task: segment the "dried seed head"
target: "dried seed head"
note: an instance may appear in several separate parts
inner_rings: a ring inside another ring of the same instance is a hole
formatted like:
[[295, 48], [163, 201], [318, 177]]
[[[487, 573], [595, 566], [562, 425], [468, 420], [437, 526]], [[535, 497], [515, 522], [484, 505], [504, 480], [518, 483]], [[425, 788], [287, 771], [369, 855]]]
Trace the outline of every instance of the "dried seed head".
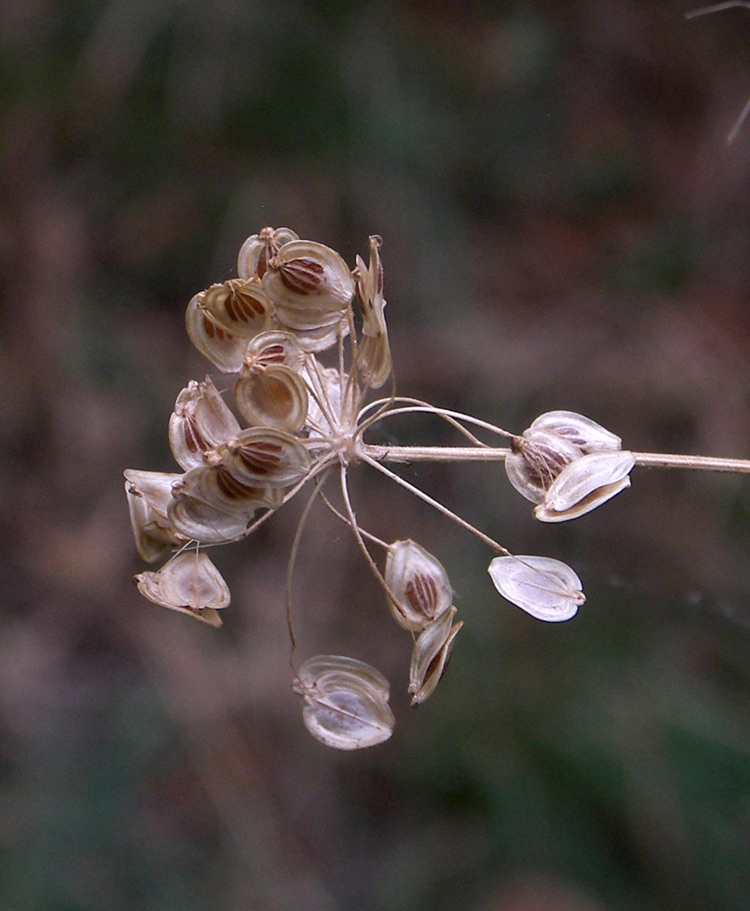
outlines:
[[220, 444], [236, 437], [240, 431], [239, 423], [224, 402], [211, 379], [208, 376], [204, 382], [191, 381], [178, 395], [169, 423], [169, 440], [172, 451], [177, 462], [183, 469], [189, 470], [205, 463], [204, 453]]
[[437, 559], [414, 541], [408, 539], [395, 542], [389, 546], [384, 577], [393, 598], [388, 600], [391, 612], [398, 623], [408, 629], [415, 631], [422, 630], [450, 609], [453, 593], [446, 570]]
[[338, 254], [330, 248], [318, 243], [307, 241], [292, 241], [283, 246], [276, 257], [269, 262], [269, 267], [263, 278], [263, 289], [271, 300], [280, 321], [296, 330], [318, 329], [339, 323], [347, 312], [354, 295], [355, 286], [350, 270]]
[[421, 704], [434, 692], [447, 667], [454, 641], [458, 633], [464, 625], [463, 621], [453, 626], [453, 620], [457, 609], [452, 605], [449, 610], [443, 613], [438, 619], [426, 626], [416, 641], [412, 655], [410, 671], [410, 681], [408, 691], [412, 696], [412, 705]]
[[266, 227], [257, 234], [251, 235], [243, 244], [238, 255], [238, 276], [244, 280], [253, 277], [262, 278], [266, 271], [270, 260], [276, 256], [283, 245], [293, 240], [299, 240], [298, 235], [290, 229], [282, 227], [277, 229]]
[[580, 580], [572, 569], [560, 561], [551, 558], [534, 556], [501, 556], [492, 560], [487, 569], [497, 591], [504, 597], [536, 618], [547, 621], [564, 621], [572, 618], [585, 600]]
[[542, 502], [547, 490], [565, 466], [581, 456], [581, 450], [571, 442], [553, 432], [539, 428], [535, 430], [529, 428], [522, 436], [513, 438], [510, 452], [505, 461], [505, 469], [512, 486], [531, 502], [538, 503]]
[[186, 325], [188, 334], [195, 348], [223, 373], [237, 373], [243, 366], [247, 345], [247, 339], [241, 338], [233, 334], [219, 324], [200, 306], [202, 293], [193, 297], [188, 305], [186, 313]]
[[635, 458], [630, 451], [621, 451], [594, 452], [583, 456], [566, 466], [547, 491], [544, 500], [534, 510], [535, 517], [544, 522], [560, 522], [586, 514], [631, 485], [629, 475], [635, 464]]
[[139, 591], [147, 598], [160, 606], [188, 614], [214, 627], [223, 625], [217, 611], [230, 604], [230, 592], [222, 576], [204, 552], [186, 551], [173, 556], [159, 571], [140, 573], [135, 578]]
[[125, 487], [131, 522], [138, 554], [146, 562], [151, 563], [161, 558], [172, 549], [185, 544], [190, 540], [175, 529], [168, 517], [168, 505], [172, 497], [172, 485], [182, 477], [178, 474], [144, 471], [129, 469], [124, 472], [125, 479]]
[[221, 284], [214, 284], [199, 296], [199, 307], [217, 323], [237, 338], [252, 339], [260, 333], [271, 329], [273, 325], [272, 307], [261, 287], [260, 281], [256, 279], [232, 279]]
[[323, 744], [336, 749], [349, 750], [366, 748], [383, 742], [391, 736], [395, 724], [395, 720], [388, 704], [389, 688], [387, 680], [375, 669], [364, 663], [342, 656], [317, 656], [304, 663], [293, 685], [294, 691], [304, 699], [303, 720], [308, 731]]

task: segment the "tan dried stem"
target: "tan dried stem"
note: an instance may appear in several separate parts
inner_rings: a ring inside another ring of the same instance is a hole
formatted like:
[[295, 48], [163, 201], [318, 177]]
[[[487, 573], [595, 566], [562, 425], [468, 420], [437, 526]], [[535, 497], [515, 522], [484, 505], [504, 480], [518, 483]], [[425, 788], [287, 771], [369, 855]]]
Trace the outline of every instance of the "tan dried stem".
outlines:
[[382, 463], [371, 457], [365, 452], [360, 450], [358, 454], [364, 461], [425, 502], [477, 537], [492, 549], [503, 555], [512, 555], [509, 551], [489, 536], [414, 485], [388, 469]]
[[[357, 455], [364, 459], [379, 462], [405, 463], [418, 462], [503, 462], [510, 453], [511, 449], [480, 446], [470, 447], [440, 447], [394, 446], [368, 444], [361, 442], [357, 448]], [[681, 454], [632, 452], [637, 466], [644, 467], [700, 470], [730, 473], [750, 474], [750, 460]]]
[[289, 663], [292, 670], [296, 675], [297, 670], [294, 665], [294, 655], [297, 645], [297, 640], [294, 630], [292, 614], [292, 587], [294, 570], [301, 539], [309, 514], [316, 499], [321, 495], [322, 487], [326, 479], [326, 475], [315, 478], [315, 488], [307, 502], [298, 521], [287, 567], [285, 596], [286, 618], [290, 641]]

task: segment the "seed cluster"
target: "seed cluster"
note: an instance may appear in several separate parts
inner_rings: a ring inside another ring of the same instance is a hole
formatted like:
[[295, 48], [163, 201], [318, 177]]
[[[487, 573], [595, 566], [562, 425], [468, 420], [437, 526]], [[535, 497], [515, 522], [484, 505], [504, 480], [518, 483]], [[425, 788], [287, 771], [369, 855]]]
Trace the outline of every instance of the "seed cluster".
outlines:
[[[474, 533], [498, 554], [489, 565], [490, 578], [501, 595], [540, 620], [557, 621], [571, 619], [585, 599], [577, 575], [566, 565], [547, 557], [515, 555], [385, 466], [396, 453], [365, 443], [364, 434], [376, 423], [394, 415], [429, 412], [450, 423], [480, 454], [488, 448], [468, 427], [478, 428], [511, 441], [504, 455], [508, 480], [534, 505], [537, 519], [554, 523], [584, 514], [628, 486], [634, 459], [616, 436], [582, 415], [561, 411], [544, 414], [519, 436], [475, 418], [395, 395], [386, 321], [380, 237], [370, 237], [368, 265], [359, 256], [352, 271], [332, 248], [300, 238], [289, 228], [266, 228], [245, 240], [238, 257], [238, 277], [196, 294], [187, 306], [186, 327], [193, 344], [221, 374], [233, 377], [234, 412], [210, 378], [190, 382], [178, 395], [169, 422], [169, 442], [180, 473], [125, 470], [125, 486], [137, 551], [147, 563], [169, 557], [161, 568], [134, 577], [141, 594], [158, 605], [187, 614], [213, 627], [222, 626], [220, 611], [230, 604], [230, 591], [205, 549], [245, 538], [309, 483], [313, 488], [310, 503], [319, 498], [350, 530], [384, 594], [393, 619], [411, 634], [413, 642], [408, 689], [414, 705], [424, 702], [437, 688], [460, 628], [448, 574], [437, 558], [411, 539], [385, 543], [359, 526], [348, 493], [347, 472], [353, 464], [366, 463]], [[292, 687], [303, 699], [303, 721], [315, 738], [336, 749], [357, 749], [379, 743], [391, 736], [394, 724], [387, 680], [370, 666], [347, 656], [321, 655], [302, 663]], [[332, 474], [340, 478], [341, 508], [335, 507], [322, 488]], [[391, 378], [391, 395], [368, 402], [371, 391], [383, 387]], [[383, 570], [371, 553], [373, 546], [386, 552]], [[334, 365], [323, 362], [328, 351]]]

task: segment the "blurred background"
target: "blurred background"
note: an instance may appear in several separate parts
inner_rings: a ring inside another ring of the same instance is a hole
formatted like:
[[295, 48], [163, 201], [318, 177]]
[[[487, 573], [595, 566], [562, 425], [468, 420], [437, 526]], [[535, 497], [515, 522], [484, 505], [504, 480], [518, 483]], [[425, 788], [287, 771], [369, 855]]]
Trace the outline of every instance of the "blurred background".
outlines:
[[[622, 436], [628, 449], [750, 457], [750, 119], [730, 146], [726, 137], [750, 94], [750, 11], [737, 8], [686, 22], [689, 0], [524, 0], [374, 0], [6, 0], [0, 7], [0, 434], [2, 558], [0, 597], [0, 907], [25, 911], [590, 911], [745, 910], [750, 904], [750, 479], [636, 469], [631, 490], [575, 524], [542, 527], [496, 466], [412, 467], [402, 473], [518, 553], [546, 554], [570, 562], [582, 578], [589, 601], [569, 624], [540, 624], [499, 598], [489, 582], [484, 545], [363, 468], [352, 474], [353, 497], [362, 525], [388, 540], [411, 537], [437, 555], [449, 571], [464, 628], [436, 695], [415, 712], [406, 697], [411, 640], [391, 619], [345, 528], [313, 510], [294, 578], [300, 656], [344, 652], [375, 665], [391, 679], [397, 730], [387, 744], [354, 754], [329, 751], [306, 734], [291, 683], [283, 594], [286, 563], [301, 505], [292, 502], [252, 539], [211, 553], [234, 593], [220, 633], [141, 600], [130, 579], [145, 568], [135, 554], [123, 490], [122, 469], [176, 470], [167, 443], [167, 420], [179, 389], [211, 368], [189, 345], [183, 311], [193, 293], [233, 275], [241, 241], [267, 224], [334, 246], [351, 265], [372, 232], [382, 235], [390, 331], [399, 391], [522, 431], [541, 411], [579, 410]], [[442, 426], [419, 420], [388, 425], [392, 443], [454, 442]]]

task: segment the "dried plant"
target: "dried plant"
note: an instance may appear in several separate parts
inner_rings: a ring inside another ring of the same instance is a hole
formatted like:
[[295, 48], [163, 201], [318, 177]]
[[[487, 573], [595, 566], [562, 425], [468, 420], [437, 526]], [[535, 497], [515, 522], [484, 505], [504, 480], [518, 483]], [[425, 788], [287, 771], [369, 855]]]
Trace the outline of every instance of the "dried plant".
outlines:
[[[370, 237], [368, 265], [359, 256], [352, 271], [330, 247], [300, 238], [288, 228], [266, 228], [246, 240], [239, 253], [238, 277], [196, 294], [187, 307], [187, 330], [194, 345], [223, 374], [234, 376], [235, 407], [247, 426], [243, 427], [211, 380], [192, 381], [178, 394], [169, 423], [169, 443], [182, 474], [126, 470], [126, 490], [138, 554], [149, 563], [175, 552], [159, 570], [136, 575], [139, 590], [149, 600], [218, 628], [231, 595], [205, 549], [245, 538], [309, 484], [313, 488], [291, 549], [286, 605], [293, 665], [296, 640], [292, 622], [291, 579], [299, 542], [310, 507], [318, 499], [350, 530], [396, 622], [411, 633], [413, 644], [408, 690], [414, 705], [424, 702], [436, 689], [460, 629], [447, 572], [438, 559], [413, 540], [383, 541], [359, 525], [346, 480], [350, 469], [363, 464], [407, 490], [480, 539], [494, 554], [487, 571], [499, 594], [534, 617], [546, 621], [569, 621], [585, 601], [580, 579], [568, 565], [546, 556], [517, 555], [387, 467], [389, 463], [503, 461], [510, 483], [533, 504], [537, 520], [554, 523], [574, 519], [598, 507], [629, 486], [634, 466], [676, 467], [750, 473], [750, 461], [624, 451], [621, 439], [586, 416], [566, 411], [544, 413], [519, 435], [472, 416], [395, 394], [386, 320], [379, 236]], [[365, 663], [345, 656], [323, 655], [306, 660], [296, 672], [292, 688], [302, 697], [304, 722], [312, 736], [336, 749], [359, 749], [390, 738], [394, 724], [386, 678]], [[464, 438], [462, 447], [381, 446], [366, 442], [367, 431], [395, 416], [423, 413], [439, 417]], [[338, 478], [338, 494], [332, 498], [325, 488], [331, 478]], [[370, 397], [390, 380], [389, 395]]]
[[[750, 2], [747, 0], [725, 0], [727, 1], [705, 7], [702, 7], [685, 13], [685, 18], [690, 19], [705, 15], [727, 10], [734, 8], [741, 8], [750, 9]], [[745, 120], [750, 113], [750, 99], [748, 99], [737, 117], [726, 138], [727, 145], [731, 145], [734, 142]]]

